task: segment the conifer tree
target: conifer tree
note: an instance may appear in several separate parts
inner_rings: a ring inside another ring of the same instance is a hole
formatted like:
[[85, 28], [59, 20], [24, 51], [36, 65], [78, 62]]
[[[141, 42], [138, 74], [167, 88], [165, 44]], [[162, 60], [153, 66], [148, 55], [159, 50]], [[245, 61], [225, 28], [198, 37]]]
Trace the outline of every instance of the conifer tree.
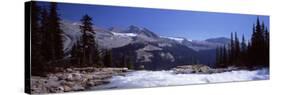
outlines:
[[217, 47], [216, 50], [216, 62], [215, 67], [219, 67], [220, 61], [221, 57], [220, 59], [220, 54], [219, 47]]
[[233, 63], [235, 55], [234, 52], [235, 54], [235, 42], [233, 37], [233, 33], [231, 31], [231, 39], [230, 46], [229, 59], [229, 63], [230, 61], [229, 65], [233, 65]]
[[45, 61], [44, 60], [43, 56], [41, 52], [41, 43], [42, 45], [41, 38], [39, 37], [43, 36], [41, 34], [39, 22], [40, 20], [40, 13], [41, 9], [40, 8], [36, 3], [37, 2], [31, 2], [31, 70], [32, 68], [31, 73], [33, 75], [42, 75], [43, 71], [41, 71], [43, 68], [43, 64], [41, 64]]
[[127, 64], [126, 65], [128, 69], [134, 69], [133, 61], [131, 57], [128, 57], [127, 60]]
[[222, 58], [222, 62], [223, 66], [226, 66], [228, 61], [227, 55], [227, 51], [226, 46], [223, 46], [222, 52], [223, 50]]
[[105, 67], [112, 67], [113, 66], [112, 59], [112, 55], [111, 50], [106, 50], [105, 53], [103, 60], [103, 65], [104, 63]]
[[92, 19], [89, 15], [85, 14], [87, 15], [84, 15], [80, 21], [82, 22], [82, 26], [81, 24], [80, 27], [82, 34], [81, 40], [82, 42], [82, 49], [83, 53], [82, 54], [82, 58], [83, 62], [82, 63], [87, 66], [88, 65], [92, 65], [96, 64], [94, 65], [101, 67], [99, 66], [103, 66], [103, 65], [100, 59], [101, 59], [100, 57], [100, 53], [98, 49], [98, 46], [95, 40], [95, 31], [93, 29], [92, 24], [93, 26]]
[[51, 59], [53, 60], [57, 60], [62, 59], [64, 55], [63, 48], [63, 43], [61, 33], [63, 32], [60, 28], [60, 20], [57, 10], [57, 3], [52, 2], [50, 5], [50, 10], [48, 20], [48, 32], [50, 32], [50, 40], [49, 42], [51, 43], [50, 48], [51, 49], [49, 54], [51, 55]]
[[235, 46], [234, 56], [234, 60], [235, 60], [233, 65], [235, 65], [239, 64], [240, 59], [239, 61], [240, 57], [240, 44], [239, 40], [237, 36], [237, 34], [235, 31], [235, 41], [234, 46], [235, 44], [234, 48]]
[[42, 33], [42, 46], [41, 50], [44, 57], [47, 61], [49, 61], [52, 59], [51, 55], [53, 54], [50, 54], [52, 49], [52, 44], [50, 43], [53, 43], [49, 41], [51, 41], [51, 34], [53, 33], [50, 33], [49, 28], [49, 21], [48, 23], [49, 16], [48, 11], [46, 9], [47, 8], [42, 9], [41, 16], [41, 23], [40, 21], [41, 27], [40, 26]]
[[242, 37], [241, 48], [241, 52], [246, 52], [247, 51], [247, 47], [244, 35]]

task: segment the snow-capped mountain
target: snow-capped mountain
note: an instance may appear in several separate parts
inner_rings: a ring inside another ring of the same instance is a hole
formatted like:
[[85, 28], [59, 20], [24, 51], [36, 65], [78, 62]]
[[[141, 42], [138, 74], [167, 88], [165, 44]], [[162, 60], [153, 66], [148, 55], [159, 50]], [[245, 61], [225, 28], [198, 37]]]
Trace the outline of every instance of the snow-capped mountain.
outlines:
[[174, 40], [180, 43], [184, 43], [182, 42], [187, 39], [184, 38], [178, 37], [166, 37], [162, 36], [160, 37], [169, 39]]
[[139, 27], [132, 25], [128, 27], [129, 28], [122, 32], [127, 33], [133, 33], [137, 34], [141, 36], [144, 36], [152, 38], [158, 38], [160, 37], [151, 31], [145, 28]]
[[[150, 69], [154, 70], [159, 69], [166, 69], [180, 65], [191, 64], [194, 60], [198, 60], [205, 63], [213, 63], [215, 58], [209, 56], [215, 56], [215, 53], [210, 53], [205, 54], [207, 49], [207, 52], [214, 51], [217, 46], [224, 45], [220, 41], [220, 39], [209, 39], [204, 41], [188, 40], [184, 38], [174, 37], [167, 37], [159, 36], [153, 32], [146, 28], [139, 27], [132, 25], [127, 28], [123, 29], [119, 28], [114, 28], [114, 27], [107, 29], [100, 28], [96, 26], [93, 26], [96, 34], [96, 41], [98, 42], [99, 48], [104, 49], [112, 49], [113, 55], [116, 60], [119, 60], [122, 56], [126, 55], [131, 57], [136, 61], [134, 66], [144, 65], [146, 69]], [[62, 21], [61, 23], [61, 27], [64, 32], [63, 34], [64, 42], [64, 49], [65, 53], [69, 55], [69, 53], [73, 45], [79, 40], [81, 35], [79, 27], [80, 24], [76, 22]], [[209, 57], [205, 57], [206, 54]]]
[[230, 40], [230, 39], [224, 37], [212, 38], [201, 41], [199, 40], [192, 40], [181, 37], [167, 37], [161, 36], [162, 38], [166, 38], [172, 40], [177, 41], [177, 42], [187, 46], [187, 47], [191, 48], [196, 51], [205, 50], [215, 49], [215, 48], [219, 46], [223, 46], [229, 44]]
[[130, 37], [134, 37], [138, 35], [134, 33], [124, 33], [112, 32], [113, 35], [116, 36]]

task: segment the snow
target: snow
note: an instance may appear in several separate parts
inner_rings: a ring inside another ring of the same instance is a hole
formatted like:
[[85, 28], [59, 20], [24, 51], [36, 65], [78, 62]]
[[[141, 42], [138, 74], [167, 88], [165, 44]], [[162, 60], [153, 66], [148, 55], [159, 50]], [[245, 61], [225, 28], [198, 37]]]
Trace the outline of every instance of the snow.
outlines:
[[130, 37], [134, 37], [138, 35], [134, 33], [122, 33], [112, 32], [113, 35], [117, 36]]
[[177, 41], [177, 42], [182, 43], [185, 39], [184, 38], [174, 37], [165, 37], [161, 36], [162, 38], [166, 38]]
[[180, 85], [193, 84], [208, 83], [229, 82], [241, 81], [258, 80], [264, 80], [269, 79], [269, 73], [268, 69], [260, 69], [262, 70], [249, 71], [245, 70], [226, 72], [222, 73], [210, 74], [174, 74], [173, 71], [137, 71], [128, 73], [126, 76], [114, 76], [114, 77], [110, 79], [110, 83], [109, 84], [97, 87], [96, 89], [117, 88], [129, 88], [150, 87], [163, 86]]

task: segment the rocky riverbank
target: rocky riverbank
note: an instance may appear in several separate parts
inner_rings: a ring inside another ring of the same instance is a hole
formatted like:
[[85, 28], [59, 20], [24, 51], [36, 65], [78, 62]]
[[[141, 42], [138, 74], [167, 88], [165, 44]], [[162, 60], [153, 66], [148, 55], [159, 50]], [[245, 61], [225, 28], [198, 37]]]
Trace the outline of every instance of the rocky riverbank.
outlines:
[[[58, 73], [48, 74], [47, 77], [32, 76], [31, 79], [31, 93], [55, 93], [66, 92], [77, 91], [92, 90], [96, 90], [92, 88], [94, 88], [103, 85], [109, 84], [111, 80], [108, 80], [114, 76], [122, 76], [126, 77], [127, 72], [132, 72], [126, 68], [98, 68], [88, 67], [86, 68], [70, 68], [66, 69], [62, 72]], [[182, 65], [184, 66], [179, 66], [171, 69], [171, 71], [175, 74], [173, 75], [182, 74], [207, 74], [220, 73], [238, 70], [241, 70], [241, 68], [234, 67], [222, 68], [212, 68], [208, 66], [204, 65]], [[144, 71], [146, 70], [142, 70], [140, 71]]]
[[77, 91], [90, 90], [91, 87], [106, 84], [110, 82], [107, 79], [117, 75], [120, 76], [124, 76], [126, 72], [127, 72], [131, 71], [126, 68], [98, 68], [89, 67], [85, 68], [69, 68], [64, 70], [63, 72], [51, 74], [48, 74], [47, 77], [32, 76], [31, 79], [31, 93], [55, 93], [66, 92]]
[[208, 66], [204, 65], [184, 65], [182, 66], [178, 66], [172, 69], [172, 71], [173, 71], [177, 74], [206, 74], [219, 73], [233, 71], [237, 70], [241, 70], [242, 68], [235, 67], [221, 68], [212, 68]]

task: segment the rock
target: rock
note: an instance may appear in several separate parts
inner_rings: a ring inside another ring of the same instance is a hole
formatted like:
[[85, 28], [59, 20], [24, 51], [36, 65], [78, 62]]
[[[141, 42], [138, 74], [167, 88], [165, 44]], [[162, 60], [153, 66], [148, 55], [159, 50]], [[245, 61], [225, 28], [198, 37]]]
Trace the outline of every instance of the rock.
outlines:
[[87, 90], [91, 90], [91, 87], [94, 87], [99, 85], [103, 85], [109, 83], [108, 78], [111, 78], [112, 76], [119, 75], [125, 75], [125, 72], [129, 72], [128, 68], [101, 68], [88, 67], [84, 68], [68, 68], [61, 72], [48, 74], [46, 77], [42, 77], [34, 76], [31, 77], [31, 93], [35, 94], [46, 93], [54, 93], [65, 92], [76, 91]]
[[102, 80], [95, 80], [95, 86], [106, 84], [110, 83], [108, 82], [110, 81]]
[[81, 91], [85, 89], [85, 88], [80, 85], [77, 84], [73, 86], [72, 89], [74, 91]]
[[65, 74], [60, 74], [62, 75], [58, 76], [58, 80], [66, 80], [67, 79], [67, 75]]
[[64, 92], [64, 88], [61, 86], [57, 87], [50, 87], [49, 89], [51, 93], [59, 93]]
[[47, 78], [50, 80], [56, 81], [60, 79], [56, 76], [54, 75], [53, 75]]
[[81, 74], [77, 73], [71, 73], [67, 75], [66, 80], [71, 81], [78, 81], [82, 79], [82, 78]]
[[89, 87], [95, 86], [95, 83], [92, 79], [91, 81], [87, 81], [86, 86]]
[[64, 91], [64, 92], [68, 92], [72, 90], [69, 86], [65, 85], [64, 87], [63, 85]]
[[209, 66], [203, 65], [182, 65], [184, 66], [179, 66], [175, 68], [172, 69], [175, 73], [180, 74], [188, 74], [195, 73], [199, 73], [203, 74], [212, 73], [211, 68]]
[[205, 65], [198, 65], [194, 66], [198, 68], [196, 68], [198, 73], [210, 73], [210, 67], [209, 67]]
[[66, 70], [67, 72], [71, 72], [74, 71], [70, 68], [67, 68]]

